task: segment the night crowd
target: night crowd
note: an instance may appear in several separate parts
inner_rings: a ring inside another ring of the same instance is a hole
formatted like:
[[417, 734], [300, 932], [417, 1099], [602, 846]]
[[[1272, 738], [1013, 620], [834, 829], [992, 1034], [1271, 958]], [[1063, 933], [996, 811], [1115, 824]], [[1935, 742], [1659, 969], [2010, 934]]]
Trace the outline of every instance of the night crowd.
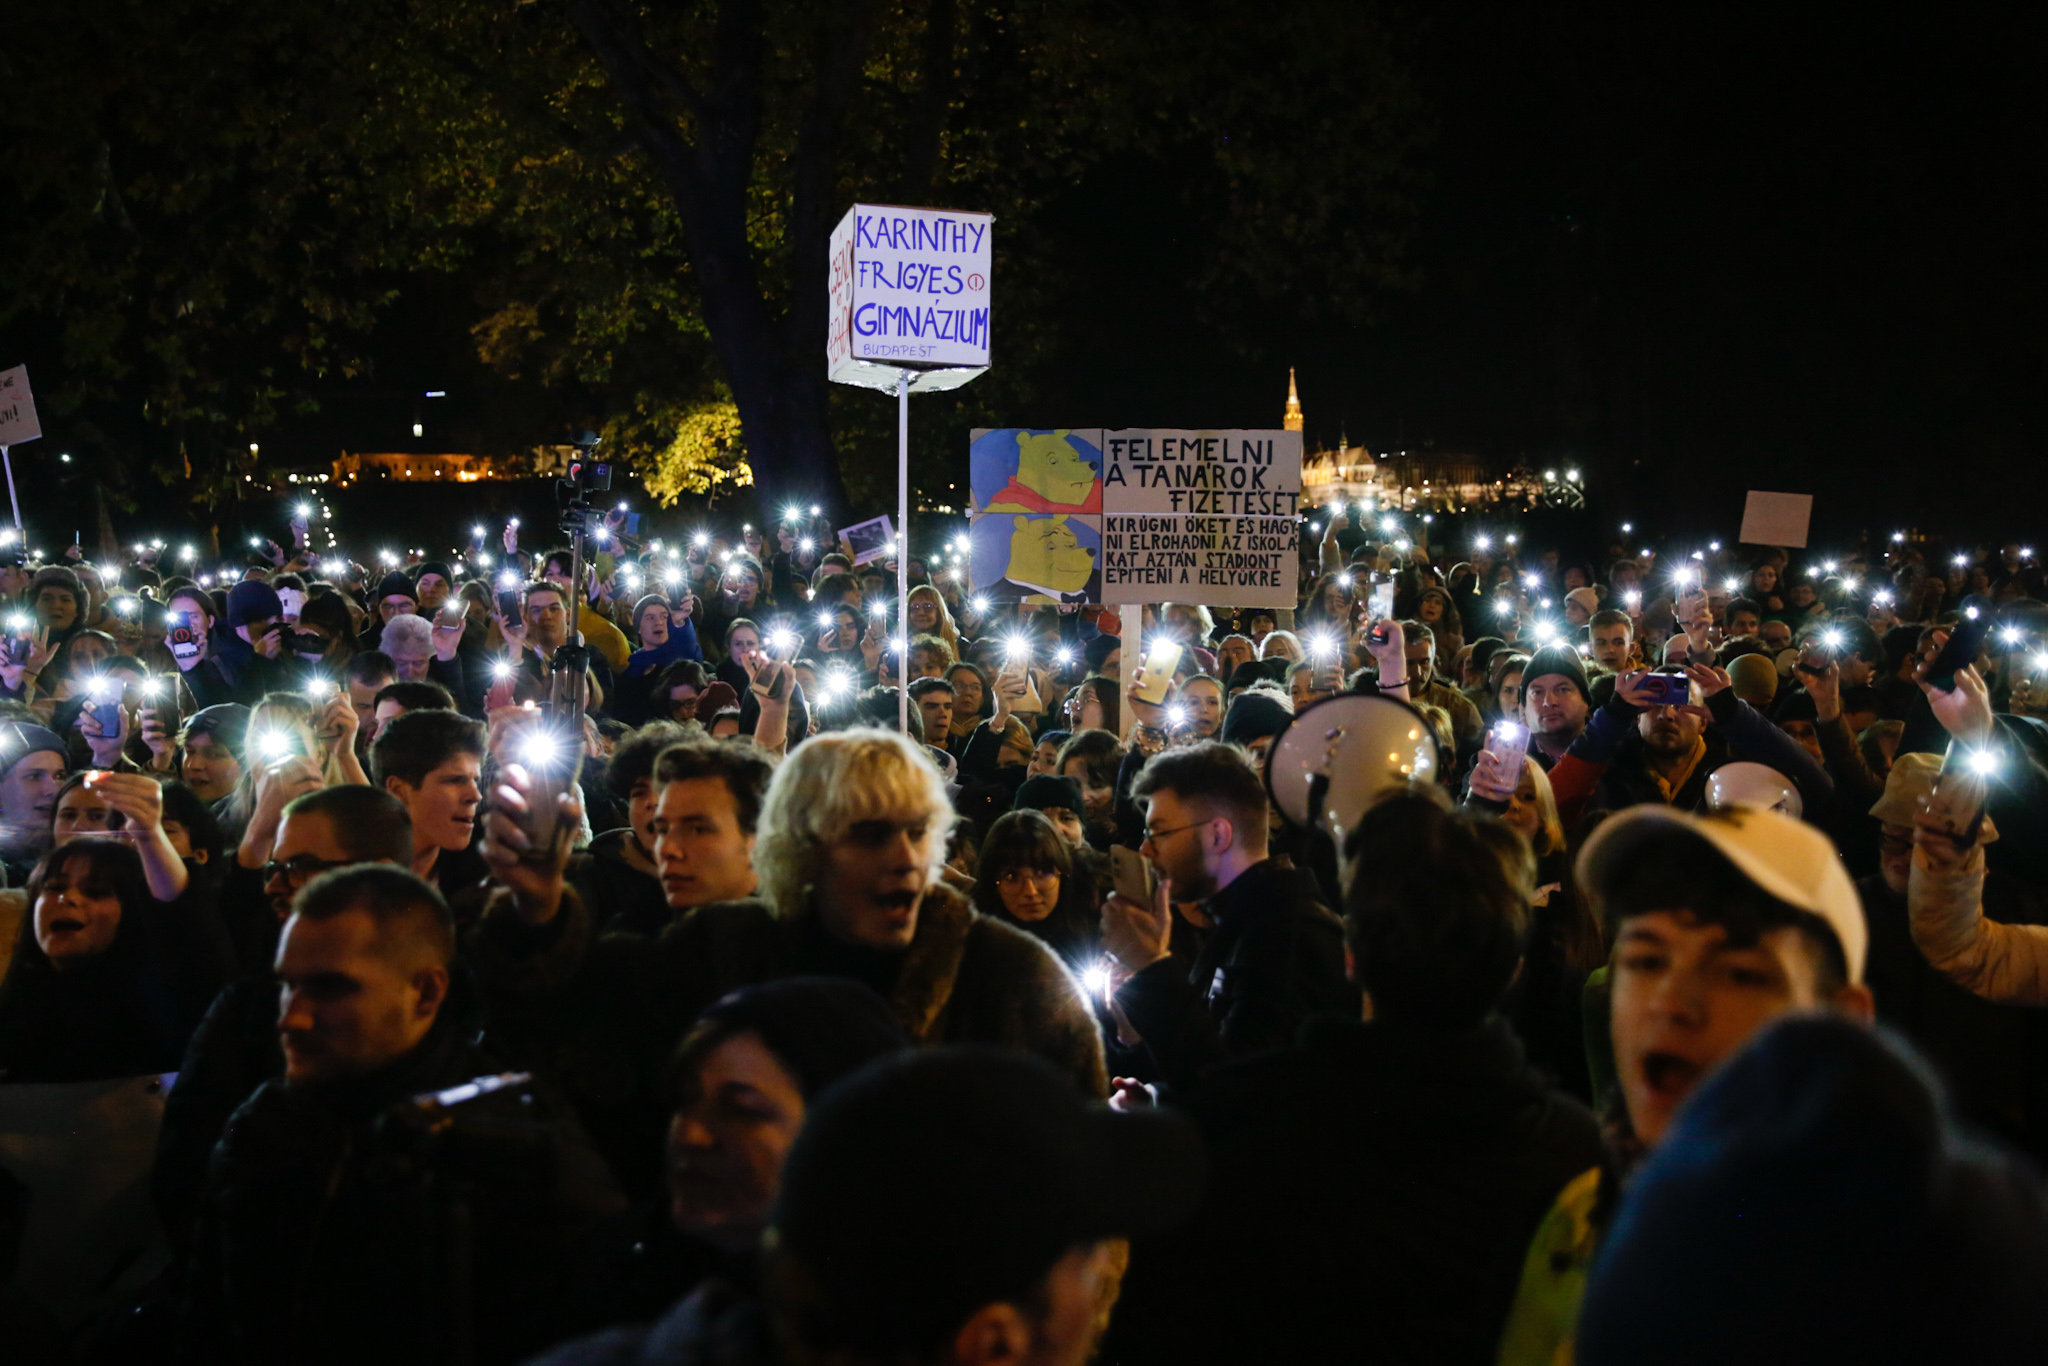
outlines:
[[[148, 545], [112, 564], [0, 550], [0, 1096], [150, 1078], [157, 1120], [133, 1208], [71, 1194], [78, 1217], [147, 1226], [131, 1258], [61, 1302], [34, 1294], [35, 1199], [0, 1151], [0, 1357], [12, 1363], [1023, 1363], [2039, 1360], [2048, 1330], [2048, 725], [2048, 592], [2030, 547], [1881, 538], [1862, 555], [1726, 546], [1552, 545], [1336, 506], [1309, 513], [1293, 605], [1123, 607], [987, 602], [968, 586], [961, 542], [912, 557], [900, 602], [892, 550], [859, 565], [815, 517], [641, 541], [613, 517], [581, 572], [567, 548], [521, 549], [516, 523], [444, 557], [313, 554], [305, 527], [227, 567]], [[1353, 694], [1434, 738], [1426, 781], [1371, 767], [1370, 798], [1335, 824], [1283, 818], [1264, 775], [1270, 750], [1309, 707]], [[565, 659], [583, 683], [582, 715], [551, 706]]]

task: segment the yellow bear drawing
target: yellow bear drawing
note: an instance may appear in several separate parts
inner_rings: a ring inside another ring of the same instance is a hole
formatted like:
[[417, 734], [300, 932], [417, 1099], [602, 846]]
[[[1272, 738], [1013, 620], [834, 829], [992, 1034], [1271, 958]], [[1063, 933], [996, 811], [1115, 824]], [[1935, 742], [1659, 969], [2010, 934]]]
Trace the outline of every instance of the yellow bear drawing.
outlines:
[[1096, 469], [1083, 458], [1070, 439], [1070, 428], [1049, 432], [1033, 433], [1020, 431], [1016, 438], [1019, 448], [1019, 468], [1011, 481], [986, 507], [987, 512], [1048, 512], [1056, 506], [1079, 512], [1098, 512]]
[[1094, 551], [1080, 545], [1064, 514], [1048, 518], [1014, 517], [1007, 576], [1012, 582], [1062, 594], [1082, 591], [1094, 572]]

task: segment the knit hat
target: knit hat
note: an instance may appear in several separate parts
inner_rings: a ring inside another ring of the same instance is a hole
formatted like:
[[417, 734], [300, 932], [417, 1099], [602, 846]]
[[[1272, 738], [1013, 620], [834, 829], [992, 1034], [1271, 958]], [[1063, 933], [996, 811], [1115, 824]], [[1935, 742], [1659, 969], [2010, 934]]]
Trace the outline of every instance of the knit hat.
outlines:
[[371, 600], [373, 605], [382, 602], [385, 598], [395, 596], [403, 597], [417, 604], [418, 596], [415, 581], [400, 571], [392, 571], [381, 580]]
[[1109, 655], [1122, 647], [1122, 641], [1118, 636], [1100, 635], [1087, 642], [1083, 649], [1083, 654], [1090, 674], [1100, 674]]
[[1577, 690], [1590, 707], [1591, 701], [1589, 686], [1583, 663], [1575, 649], [1569, 645], [1553, 644], [1539, 649], [1532, 654], [1522, 673], [1522, 686], [1524, 690], [1537, 679], [1546, 675], [1559, 675], [1565, 677]]
[[412, 578], [413, 585], [416, 591], [419, 579], [430, 574], [437, 575], [453, 587], [455, 576], [450, 566], [446, 562], [430, 561], [417, 566]]
[[1277, 697], [1257, 692], [1246, 692], [1232, 701], [1226, 713], [1221, 731], [1221, 738], [1224, 743], [1245, 746], [1258, 739], [1276, 736], [1291, 723], [1294, 713]]
[[253, 621], [280, 618], [283, 614], [282, 603], [277, 593], [270, 585], [259, 580], [244, 580], [229, 590], [223, 617], [226, 626], [232, 628], [244, 626]]
[[1234, 692], [1262, 681], [1284, 682], [1287, 661], [1277, 658], [1272, 659], [1248, 661], [1236, 666], [1227, 682], [1227, 691]]
[[888, 1003], [867, 985], [845, 978], [811, 976], [790, 978], [739, 989], [718, 1000], [700, 1015], [697, 1025], [715, 1024], [732, 1033], [753, 1032], [792, 1075], [806, 1099], [878, 1058], [910, 1048], [911, 1042]]
[[1596, 589], [1589, 587], [1581, 587], [1572, 590], [1564, 595], [1565, 602], [1578, 604], [1591, 615], [1600, 611], [1600, 598]]
[[722, 681], [712, 681], [705, 686], [699, 695], [695, 715], [698, 720], [708, 727], [719, 712], [727, 708], [737, 708], [740, 704], [739, 695], [730, 685]]
[[1956, 1360], [2000, 1364], [2037, 1361], [2048, 1332], [2048, 1301], [2038, 1291], [2048, 1273], [2048, 1208], [2027, 1162], [1960, 1131], [1928, 1067], [1895, 1035], [1824, 1012], [1796, 1012], [1764, 1029], [1700, 1085], [1623, 1193], [1588, 1278], [1573, 1351], [1581, 1366], [1621, 1363], [1753, 1363]]
[[48, 565], [38, 570], [31, 582], [25, 599], [32, 603], [41, 590], [47, 587], [56, 587], [71, 593], [77, 605], [79, 621], [83, 622], [91, 610], [91, 596], [80, 576], [71, 568], [61, 565]]
[[1759, 651], [1736, 656], [1729, 662], [1727, 670], [1737, 697], [1755, 707], [1765, 707], [1775, 698], [1778, 685], [1777, 670], [1769, 657]]
[[1072, 778], [1047, 774], [1041, 774], [1026, 779], [1019, 787], [1011, 804], [1011, 810], [1043, 810], [1056, 807], [1069, 810], [1078, 818], [1086, 820], [1085, 806], [1079, 783]]
[[186, 721], [185, 734], [187, 740], [193, 737], [210, 735], [235, 754], [240, 755], [252, 713], [250, 707], [238, 703], [223, 703], [203, 708], [191, 715]]
[[50, 752], [62, 757], [68, 765], [69, 755], [65, 742], [56, 732], [37, 724], [14, 721], [0, 722], [0, 780], [4, 778], [19, 762], [35, 752]]

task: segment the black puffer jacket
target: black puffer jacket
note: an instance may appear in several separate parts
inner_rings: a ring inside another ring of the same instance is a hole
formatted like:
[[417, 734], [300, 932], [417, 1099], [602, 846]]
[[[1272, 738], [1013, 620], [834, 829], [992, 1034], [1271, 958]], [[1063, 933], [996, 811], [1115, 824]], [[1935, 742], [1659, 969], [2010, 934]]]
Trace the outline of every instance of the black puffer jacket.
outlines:
[[[430, 1182], [390, 1136], [385, 1114], [413, 1097], [500, 1071], [497, 1063], [467, 1041], [472, 1024], [445, 1013], [418, 1048], [378, 1074], [332, 1087], [268, 1082], [235, 1114], [213, 1158], [190, 1262], [182, 1337], [185, 1359], [196, 1362], [437, 1363], [458, 1359], [456, 1342], [469, 1334], [477, 1363], [514, 1362], [591, 1325], [564, 1291], [593, 1228], [623, 1212], [625, 1203], [564, 1104], [533, 1088], [502, 1092], [458, 1106], [465, 1122], [496, 1134], [441, 1169], [456, 1180]], [[460, 1316], [451, 1276], [452, 1202], [458, 1189], [470, 1224], [467, 1258], [474, 1313]]]

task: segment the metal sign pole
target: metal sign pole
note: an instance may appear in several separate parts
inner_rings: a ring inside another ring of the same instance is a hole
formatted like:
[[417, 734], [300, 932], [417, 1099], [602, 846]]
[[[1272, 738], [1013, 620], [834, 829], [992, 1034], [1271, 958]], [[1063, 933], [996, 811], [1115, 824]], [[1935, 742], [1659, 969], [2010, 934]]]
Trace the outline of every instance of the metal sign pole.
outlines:
[[911, 375], [907, 369], [898, 371], [899, 430], [899, 489], [896, 543], [897, 559], [897, 617], [904, 644], [897, 661], [899, 701], [899, 732], [907, 735], [909, 705], [907, 666], [909, 637], [907, 611], [908, 579], [908, 442], [909, 404]]
[[18, 533], [22, 530], [22, 522], [11, 464], [11, 446], [0, 445], [0, 464], [4, 464], [6, 478], [15, 528]]

